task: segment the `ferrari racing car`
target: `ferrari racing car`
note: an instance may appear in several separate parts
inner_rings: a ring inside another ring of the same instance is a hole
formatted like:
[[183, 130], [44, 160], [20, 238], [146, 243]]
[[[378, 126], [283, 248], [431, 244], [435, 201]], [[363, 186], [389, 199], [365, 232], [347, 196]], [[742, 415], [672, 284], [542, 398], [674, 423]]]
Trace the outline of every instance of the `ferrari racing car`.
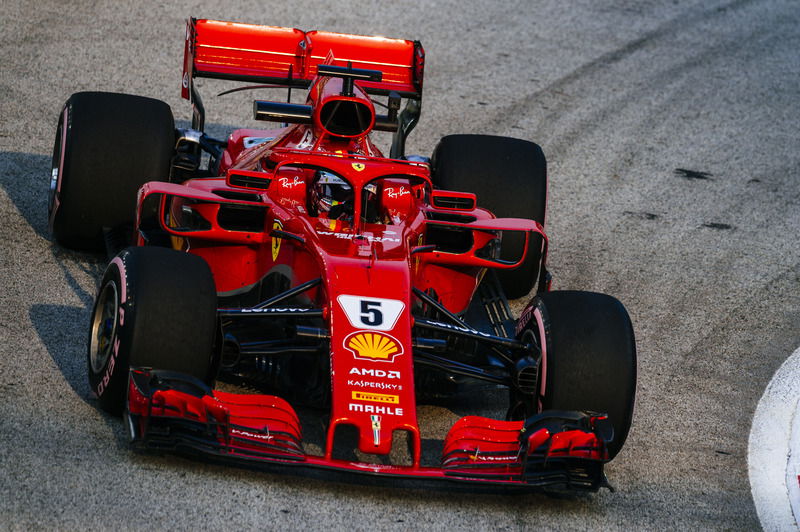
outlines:
[[[126, 94], [87, 92], [71, 95], [62, 111], [56, 133], [49, 196], [49, 222], [56, 243], [72, 249], [109, 253], [110, 261], [100, 284], [90, 323], [87, 364], [90, 384], [103, 410], [124, 416], [134, 448], [182, 452], [243, 463], [314, 467], [389, 476], [563, 490], [593, 490], [609, 486], [602, 467], [620, 452], [631, 425], [636, 379], [636, 350], [631, 322], [623, 305], [613, 297], [591, 292], [553, 291], [546, 264], [548, 240], [544, 230], [547, 183], [546, 162], [540, 146], [524, 140], [484, 135], [452, 135], [442, 138], [429, 157], [405, 154], [406, 139], [420, 118], [425, 54], [420, 42], [195, 19], [187, 23], [181, 95], [193, 105], [191, 128], [177, 128], [170, 107], [159, 100]], [[207, 134], [198, 78], [245, 82], [230, 91], [285, 89], [286, 100], [254, 100], [253, 119], [273, 124], [263, 129], [236, 129], [223, 141]], [[461, 417], [435, 444], [418, 419], [418, 404], [500, 389], [499, 420], [474, 414]], [[516, 320], [507, 300], [533, 296]], [[387, 156], [377, 144], [381, 132], [390, 139]], [[293, 102], [292, 91], [306, 91], [305, 103]]]

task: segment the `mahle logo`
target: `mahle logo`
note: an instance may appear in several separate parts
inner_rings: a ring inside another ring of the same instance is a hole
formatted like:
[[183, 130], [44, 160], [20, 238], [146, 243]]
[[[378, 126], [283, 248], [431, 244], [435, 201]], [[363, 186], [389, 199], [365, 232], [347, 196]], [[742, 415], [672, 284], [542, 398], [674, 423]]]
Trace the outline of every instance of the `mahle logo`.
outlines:
[[396, 356], [403, 354], [402, 344], [388, 334], [377, 332], [356, 331], [345, 338], [344, 346], [354, 354], [355, 358], [376, 361], [385, 361], [392, 362]]

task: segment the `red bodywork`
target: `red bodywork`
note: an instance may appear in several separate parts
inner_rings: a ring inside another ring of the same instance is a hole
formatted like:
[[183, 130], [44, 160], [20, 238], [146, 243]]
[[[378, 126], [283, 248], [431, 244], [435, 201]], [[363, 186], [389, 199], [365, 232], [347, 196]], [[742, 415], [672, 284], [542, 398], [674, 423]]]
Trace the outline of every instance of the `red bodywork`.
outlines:
[[424, 52], [419, 42], [379, 37], [351, 35], [317, 31], [304, 32], [297, 29], [265, 26], [210, 20], [190, 20], [187, 26], [182, 97], [190, 99], [192, 79], [196, 76], [215, 77], [223, 79], [245, 79], [267, 82], [287, 82], [304, 88], [317, 77], [317, 66], [324, 63], [345, 66], [350, 64], [355, 68], [380, 70], [383, 74], [381, 82], [365, 82], [362, 87], [383, 91], [395, 90], [403, 94], [420, 94], [422, 87], [422, 75], [424, 67]]
[[[189, 392], [172, 389], [152, 389], [153, 375], [148, 371], [133, 369], [131, 373], [128, 394], [128, 421], [134, 442], [146, 440], [148, 448], [191, 451], [236, 461], [308, 466], [379, 475], [468, 481], [513, 486], [544, 487], [555, 484], [567, 484], [576, 489], [596, 489], [605, 483], [601, 466], [607, 459], [606, 445], [598, 434], [607, 420], [605, 416], [586, 418], [587, 423], [570, 431], [547, 423], [547, 417], [534, 421], [502, 421], [475, 416], [464, 416], [454, 424], [445, 439], [440, 467], [421, 467], [418, 446], [411, 465], [405, 466], [365, 463], [332, 458], [329, 450], [322, 456], [308, 454], [303, 450], [300, 423], [290, 404], [277, 396], [232, 394], [219, 391]], [[370, 452], [379, 453], [374, 447]]]
[[[312, 120], [275, 130], [234, 130], [219, 161], [217, 178], [191, 179], [183, 184], [148, 182], [139, 192], [137, 218], [141, 217], [147, 203], [157, 200], [159, 224], [170, 235], [173, 247], [202, 257], [211, 267], [220, 297], [246, 292], [275, 271], [287, 276], [293, 288], [320, 278], [321, 282], [302, 294], [308, 308], [319, 309], [329, 331], [331, 407], [325, 450], [319, 457], [303, 451], [300, 423], [291, 405], [277, 396], [237, 395], [214, 391], [191, 393], [175, 388], [149, 386], [149, 371], [132, 369], [127, 405], [134, 439], [157, 441], [166, 434], [155, 427], [170, 426], [170, 444], [232, 458], [337, 468], [354, 471], [434, 478], [451, 478], [531, 485], [544, 484], [554, 470], [600, 467], [607, 457], [603, 441], [594, 431], [595, 416], [582, 429], [556, 431], [543, 425], [527, 433], [523, 421], [507, 422], [469, 416], [458, 420], [445, 439], [441, 468], [421, 466], [421, 441], [416, 412], [412, 327], [415, 288], [427, 294], [432, 288], [441, 304], [454, 315], [466, 311], [487, 268], [512, 268], [522, 262], [502, 263], [491, 252], [503, 232], [518, 231], [526, 234], [539, 233], [547, 246], [543, 229], [535, 220], [500, 219], [476, 205], [474, 194], [433, 190], [428, 163], [386, 158], [368, 136], [375, 123], [375, 109], [367, 93], [394, 92], [420, 96], [424, 53], [417, 42], [199, 20], [188, 25], [183, 97], [190, 98], [194, 76], [275, 82], [308, 87]], [[357, 427], [360, 452], [388, 455], [397, 430], [407, 432], [413, 463], [402, 466], [357, 463], [333, 459], [334, 435], [341, 424]], [[352, 217], [334, 220], [312, 210], [312, 188], [322, 169], [349, 182], [354, 193]], [[372, 118], [356, 135], [333, 135], [321, 114], [326, 103], [357, 102]], [[318, 65], [331, 63], [383, 71], [382, 81], [356, 82], [351, 95], [343, 95], [343, 79], [315, 75]], [[432, 249], [426, 240], [433, 227], [456, 229], [467, 235], [467, 245], [455, 252]], [[249, 214], [247, 227], [232, 227], [223, 214], [234, 208]], [[258, 315], [259, 308], [234, 310]], [[459, 199], [457, 206], [437, 198]]]

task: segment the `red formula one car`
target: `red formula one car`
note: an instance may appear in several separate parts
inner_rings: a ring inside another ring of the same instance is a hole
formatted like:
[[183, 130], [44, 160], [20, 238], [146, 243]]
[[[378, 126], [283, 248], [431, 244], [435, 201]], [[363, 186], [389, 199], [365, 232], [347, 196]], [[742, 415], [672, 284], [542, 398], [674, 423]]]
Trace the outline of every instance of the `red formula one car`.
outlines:
[[[525, 140], [478, 135], [443, 137], [430, 158], [405, 154], [405, 140], [420, 118], [424, 54], [419, 42], [192, 19], [187, 26], [182, 95], [194, 105], [192, 128], [176, 129], [170, 108], [161, 101], [131, 95], [91, 92], [73, 94], [62, 111], [55, 142], [49, 204], [50, 223], [56, 242], [70, 248], [108, 251], [113, 257], [102, 279], [91, 320], [88, 350], [88, 377], [102, 409], [124, 415], [135, 448], [186, 452], [239, 461], [317, 467], [381, 475], [553, 489], [594, 490], [608, 485], [602, 467], [621, 450], [632, 419], [636, 369], [634, 336], [627, 312], [615, 298], [595, 293], [550, 291], [545, 230], [546, 164], [540, 147]], [[287, 102], [255, 100], [254, 119], [282, 123], [272, 130], [238, 129], [223, 142], [204, 134], [204, 109], [195, 81], [201, 77], [261, 84], [232, 90], [288, 88]], [[509, 403], [498, 407], [504, 420], [470, 415], [456, 421], [443, 440], [432, 438], [418, 420], [418, 403], [487, 393], [507, 388]], [[535, 297], [515, 321], [506, 300], [534, 292]], [[373, 130], [393, 134], [388, 158], [373, 141]], [[292, 103], [292, 90], [308, 90], [305, 104]]]

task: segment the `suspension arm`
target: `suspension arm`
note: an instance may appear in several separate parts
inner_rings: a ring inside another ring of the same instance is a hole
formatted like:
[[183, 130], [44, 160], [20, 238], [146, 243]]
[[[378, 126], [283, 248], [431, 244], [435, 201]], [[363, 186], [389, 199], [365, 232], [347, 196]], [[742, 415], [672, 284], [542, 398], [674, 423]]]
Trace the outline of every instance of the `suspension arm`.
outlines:
[[488, 372], [480, 368], [431, 354], [422, 352], [414, 351], [414, 361], [415, 365], [428, 366], [436, 368], [449, 373], [461, 375], [496, 384], [507, 386], [511, 386], [511, 380], [509, 376], [499, 376]]

